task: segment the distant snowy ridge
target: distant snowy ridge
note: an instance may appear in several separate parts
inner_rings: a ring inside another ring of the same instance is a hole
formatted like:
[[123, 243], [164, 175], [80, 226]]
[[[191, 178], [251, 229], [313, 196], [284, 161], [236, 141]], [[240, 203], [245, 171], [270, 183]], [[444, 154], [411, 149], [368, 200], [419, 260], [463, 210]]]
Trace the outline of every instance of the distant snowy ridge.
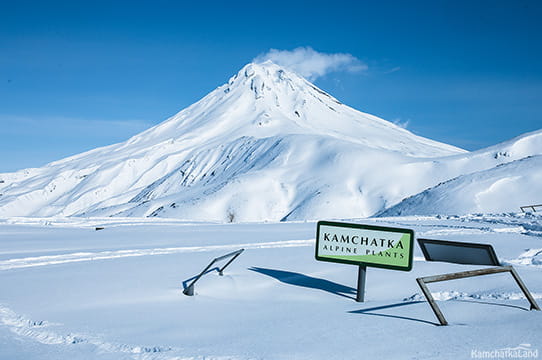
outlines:
[[[456, 166], [461, 163], [466, 170], [463, 174], [448, 180], [404, 200], [398, 204], [381, 212], [379, 216], [424, 215], [456, 215], [474, 213], [495, 213], [520, 211], [520, 206], [542, 203], [542, 131], [536, 131], [518, 137], [504, 143], [471, 153], [466, 156], [453, 157], [447, 160], [450, 166]], [[477, 167], [479, 171], [471, 171]], [[488, 167], [493, 163], [494, 167]]]
[[519, 211], [520, 206], [542, 203], [542, 155], [537, 155], [502, 164], [490, 169], [464, 175], [454, 178], [406, 199], [400, 203], [382, 212], [380, 216], [425, 215], [431, 215], [440, 214], [445, 215], [475, 213], [494, 213], [515, 212]]
[[518, 158], [540, 153], [540, 134], [529, 134], [523, 146], [519, 140], [513, 143], [513, 151], [503, 150], [507, 146], [470, 154], [458, 148], [423, 138], [380, 118], [350, 108], [301, 77], [270, 62], [260, 64], [249, 64], [227, 82], [197, 102], [160, 124], [133, 137], [125, 142], [97, 149], [54, 162], [40, 168], [0, 175], [0, 217], [23, 216], [77, 216], [168, 217], [188, 220], [225, 222], [299, 220], [369, 216], [398, 203], [403, 199], [451, 178], [492, 167]]

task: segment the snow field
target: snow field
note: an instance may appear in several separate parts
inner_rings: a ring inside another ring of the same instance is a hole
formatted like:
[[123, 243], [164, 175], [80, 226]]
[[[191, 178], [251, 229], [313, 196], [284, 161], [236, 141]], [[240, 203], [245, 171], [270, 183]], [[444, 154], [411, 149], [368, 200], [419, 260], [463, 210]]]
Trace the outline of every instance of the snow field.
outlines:
[[[427, 359], [436, 358], [455, 359], [470, 358], [471, 349], [499, 349], [527, 343], [540, 349], [541, 312], [528, 311], [528, 304], [509, 275], [502, 274], [431, 284], [430, 288], [451, 326], [439, 327], [428, 305], [421, 297], [415, 277], [472, 269], [479, 267], [425, 262], [416, 245], [413, 272], [405, 272], [368, 268], [366, 303], [354, 302], [357, 267], [314, 261], [315, 222], [223, 225], [184, 223], [165, 220], [103, 219], [104, 231], [94, 231], [97, 221], [87, 224], [78, 219], [48, 219], [48, 225], [40, 224], [41, 219], [8, 219], [0, 225], [0, 319], [1, 358], [50, 359], [92, 358], [101, 359], [341, 359], [368, 358]], [[542, 292], [541, 269], [537, 261], [541, 250], [539, 233], [532, 230], [541, 220], [537, 216], [504, 214], [439, 217], [365, 218], [364, 223], [413, 228], [418, 236], [464, 241], [491, 243], [504, 263], [513, 263], [532, 293], [540, 300]], [[191, 298], [182, 294], [182, 282], [198, 273], [213, 258], [239, 247], [248, 249], [220, 276], [212, 271], [195, 285], [196, 295]]]

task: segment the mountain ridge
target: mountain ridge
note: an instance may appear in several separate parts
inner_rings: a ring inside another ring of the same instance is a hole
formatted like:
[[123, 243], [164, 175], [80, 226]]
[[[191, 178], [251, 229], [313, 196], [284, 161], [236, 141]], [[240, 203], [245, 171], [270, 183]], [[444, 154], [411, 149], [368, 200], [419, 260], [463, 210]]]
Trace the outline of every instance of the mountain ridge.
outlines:
[[421, 137], [380, 118], [352, 109], [301, 77], [270, 62], [246, 65], [224, 85], [218, 87], [200, 100], [159, 124], [120, 143], [96, 149], [53, 162], [41, 168], [0, 175], [4, 183], [0, 183], [0, 216], [158, 216], [207, 221], [270, 221], [369, 216], [446, 179], [461, 174], [457, 165], [443, 171], [445, 159], [469, 155], [464, 150]]
[[404, 199], [397, 204], [376, 214], [376, 216], [430, 215], [442, 214], [451, 215], [461, 215], [473, 213], [491, 212], [495, 213], [508, 212], [517, 212], [521, 206], [540, 202], [540, 195], [542, 191], [542, 130], [537, 130], [513, 138], [496, 145], [470, 153], [467, 158], [460, 156], [452, 156], [447, 159], [450, 167], [457, 166], [458, 162], [463, 162], [463, 171], [457, 175]]

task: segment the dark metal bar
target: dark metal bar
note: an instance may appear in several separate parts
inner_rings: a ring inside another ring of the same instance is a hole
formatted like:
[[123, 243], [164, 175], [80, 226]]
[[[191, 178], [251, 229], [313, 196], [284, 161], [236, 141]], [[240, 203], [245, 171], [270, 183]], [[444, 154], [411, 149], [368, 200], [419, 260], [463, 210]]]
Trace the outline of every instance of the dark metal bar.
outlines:
[[188, 287], [182, 292], [186, 295], [191, 296], [195, 295], [194, 294], [194, 284], [210, 269], [213, 264], [214, 264], [215, 260], [213, 260], [196, 278], [192, 281], [190, 285], [186, 286]]
[[359, 302], [364, 302], [365, 285], [366, 281], [366, 266], [362, 265], [360, 265], [358, 271], [357, 292], [356, 301]]
[[440, 323], [440, 325], [444, 326], [448, 325], [448, 324], [444, 316], [440, 310], [440, 309], [434, 300], [430, 291], [424, 282], [424, 278], [417, 278], [416, 280], [422, 291], [424, 295], [428, 301], [433, 311]]
[[222, 276], [225, 269], [227, 267], [245, 250], [243, 249], [239, 249], [235, 254], [222, 268], [217, 271], [219, 271], [219, 275]]
[[183, 291], [184, 295], [193, 296], [194, 294], [194, 286], [197, 281], [217, 262], [229, 257], [233, 257], [225, 266], [220, 269], [218, 269], [219, 275], [223, 275], [224, 269], [234, 261], [245, 249], [241, 249], [219, 257], [213, 259], [205, 269], [200, 273], [194, 279]]
[[532, 212], [536, 212], [536, 208], [538, 207], [542, 207], [542, 204], [538, 204], [540, 205], [532, 205], [522, 206], [519, 208], [523, 211], [521, 212], [527, 212], [523, 209], [527, 209], [530, 208], [534, 211]]
[[530, 310], [536, 310], [540, 311], [541, 310], [534, 298], [523, 282], [519, 276], [519, 275], [511, 265], [510, 267], [510, 271], [513, 277], [516, 281], [518, 285], [521, 289], [524, 294], [529, 301], [531, 306], [530, 305]]
[[416, 280], [433, 311], [437, 317], [441, 325], [447, 325], [447, 322], [437, 304], [434, 300], [426, 284], [436, 282], [451, 280], [470, 277], [500, 273], [505, 272], [510, 272], [514, 279], [530, 303], [530, 310], [540, 310], [540, 308], [527, 288], [519, 276], [519, 275], [512, 266], [505, 266], [503, 267], [495, 267], [461, 272], [417, 278]]
[[483, 269], [467, 271], [439, 275], [423, 277], [424, 284], [430, 283], [450, 280], [470, 277], [497, 273], [506, 272], [510, 271], [510, 265], [505, 267], [495, 267]]
[[232, 256], [237, 255], [243, 252], [244, 250], [245, 249], [241, 249], [236, 251], [235, 251], [219, 257], [215, 258], [214, 261], [219, 261]]

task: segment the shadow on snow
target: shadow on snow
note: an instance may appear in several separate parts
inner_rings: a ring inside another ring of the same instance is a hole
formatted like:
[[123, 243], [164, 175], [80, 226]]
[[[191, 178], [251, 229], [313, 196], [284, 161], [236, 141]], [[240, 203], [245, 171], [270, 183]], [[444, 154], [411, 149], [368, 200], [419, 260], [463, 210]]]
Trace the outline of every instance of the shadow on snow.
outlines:
[[352, 311], [349, 311], [349, 313], [376, 316], [401, 319], [404, 320], [408, 320], [438, 326], [441, 324], [425, 320], [402, 316], [386, 314], [376, 313], [373, 311], [383, 310], [392, 308], [405, 306], [422, 303], [427, 303], [424, 301], [413, 301], [411, 302], [404, 302], [374, 307]]
[[255, 267], [252, 267], [248, 269], [274, 278], [282, 282], [287, 284], [309, 288], [322, 290], [330, 293], [336, 295], [352, 299], [355, 299], [356, 289], [327, 280], [309, 276], [299, 273], [287, 271], [271, 269]]

